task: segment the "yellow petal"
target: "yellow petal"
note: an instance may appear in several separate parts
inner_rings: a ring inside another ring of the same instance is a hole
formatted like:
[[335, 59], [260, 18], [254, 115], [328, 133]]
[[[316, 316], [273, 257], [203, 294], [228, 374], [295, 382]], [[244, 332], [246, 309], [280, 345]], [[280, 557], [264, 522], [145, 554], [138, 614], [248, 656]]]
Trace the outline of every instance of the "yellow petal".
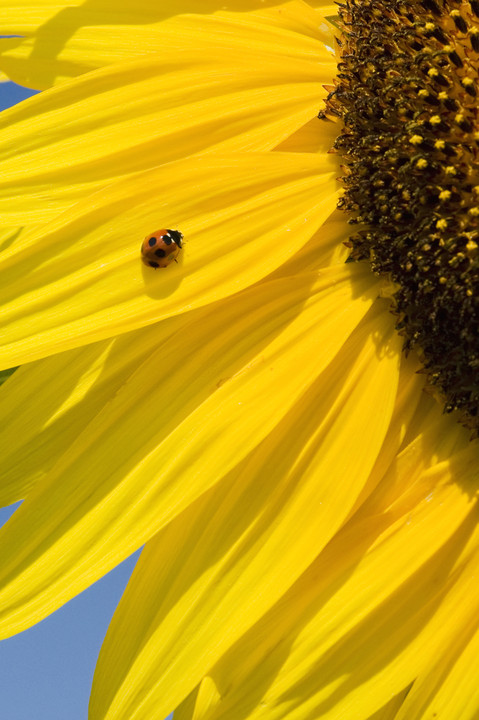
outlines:
[[[324, 83], [330, 81], [334, 68], [330, 61], [321, 59], [319, 43], [313, 56], [294, 54], [283, 63], [275, 55], [259, 58], [245, 37], [242, 45], [232, 53], [213, 45], [205, 48], [181, 46], [172, 56], [167, 44], [162, 54], [133, 63], [116, 65], [85, 75], [64, 87], [41, 93], [3, 113], [0, 117], [0, 218], [7, 225], [46, 222], [90, 193], [130, 174], [151, 169], [158, 165], [200, 152], [270, 150], [314, 117], [314, 133], [320, 137], [322, 128], [316, 117]], [[331, 143], [323, 143], [326, 152]]]
[[351, 251], [343, 244], [350, 238], [350, 227], [345, 223], [343, 212], [336, 209], [328, 218], [311, 239], [299, 251], [294, 257], [275, 271], [268, 277], [284, 277], [309, 271], [320, 270], [325, 267], [332, 266], [346, 262]]
[[6, 227], [4, 226], [0, 231], [0, 252], [7, 249], [15, 243], [22, 242], [26, 236], [26, 232], [31, 232], [32, 228], [27, 229], [25, 226]]
[[214, 706], [219, 700], [218, 691], [214, 683], [210, 677], [206, 676], [190, 695], [174, 711], [175, 720], [199, 720], [207, 715], [210, 708]]
[[[462, 574], [470, 581], [470, 571], [464, 567], [477, 558], [479, 535], [477, 528], [477, 508], [460, 486], [451, 481], [454, 473], [469, 489], [477, 484], [477, 461], [469, 448], [449, 461], [439, 463], [418, 473], [400, 475], [395, 501], [379, 510], [376, 498], [372, 497], [334, 539], [292, 589], [209, 673], [218, 690], [219, 704], [208, 712], [208, 720], [219, 717], [278, 720], [284, 718], [299, 720], [314, 717], [336, 720], [349, 717], [364, 720], [381, 711], [389, 700], [409, 687], [420, 672], [430, 667], [444, 638], [451, 639], [457, 622], [446, 622], [453, 614], [453, 597], [449, 597], [449, 589]], [[394, 465], [382, 480], [389, 489], [399, 468]], [[415, 456], [424, 456], [420, 445], [416, 442]]]
[[[113, 622], [98, 663], [91, 703], [91, 718], [142, 719], [166, 715], [195, 687], [204, 673], [230, 647], [284, 594], [342, 525], [368, 477], [386, 433], [394, 405], [401, 341], [392, 336], [393, 322], [380, 301], [328, 367], [273, 432], [244, 463], [160, 533], [146, 547]], [[372, 405], [377, 409], [376, 421], [364, 426], [364, 411]]]
[[309, 4], [313, 7], [320, 11], [322, 16], [329, 17], [338, 17], [338, 5], [325, 2], [322, 0], [308, 0]]
[[[184, 314], [123, 335], [117, 338], [87, 345], [22, 366], [2, 389], [0, 408], [0, 456], [2, 460], [2, 471], [0, 488], [0, 506], [7, 505], [24, 497], [32, 485], [52, 468], [64, 450], [81, 431], [108, 398], [116, 393], [128, 378], [134, 368], [143, 362], [146, 356], [186, 323], [191, 321], [190, 314]], [[335, 211], [314, 237], [292, 260], [279, 268], [270, 278], [289, 276], [344, 262], [348, 254], [342, 242], [347, 239], [348, 233], [341, 217]], [[408, 396], [403, 413], [415, 408], [413, 400]], [[421, 377], [413, 373], [413, 378], [418, 383]], [[5, 371], [7, 378], [11, 371]]]
[[147, 357], [191, 319], [185, 314], [111, 340], [91, 344], [20, 367], [2, 388], [0, 407], [0, 453], [2, 468], [0, 490], [0, 506], [7, 505], [25, 497], [32, 485], [47, 474], [88, 423], [128, 380], [132, 373]]
[[[308, 122], [275, 147], [275, 150], [287, 152], [316, 152], [324, 154], [330, 152], [333, 146], [335, 140], [340, 133], [341, 129], [338, 123], [332, 122], [322, 122], [318, 128], [318, 119], [316, 116]], [[326, 95], [323, 90], [321, 97], [323, 100]], [[320, 108], [322, 103], [317, 103], [316, 107]], [[344, 223], [344, 214], [343, 216], [343, 225]]]
[[0, 530], [2, 634], [11, 634], [34, 623], [76, 594], [128, 555], [235, 467], [267, 436], [331, 360], [372, 303], [377, 292], [367, 268], [343, 265], [314, 274], [263, 283], [208, 309], [147, 358], [63, 454], [45, 480], [39, 481], [11, 520]]
[[305, 2], [278, 2], [265, 8], [255, 0], [225, 4], [216, 0], [203, 0], [200, 6], [193, 0], [165, 4], [152, 0], [146, 0], [140, 4], [134, 0], [122, 0], [121, 6], [112, 0], [105, 0], [100, 6], [96, 3], [84, 3], [73, 6], [47, 0], [6, 0], [0, 6], [0, 20], [3, 34], [21, 36], [0, 40], [0, 68], [19, 84], [40, 89], [63, 83], [76, 76], [101, 67], [153, 55], [164, 49], [172, 58], [184, 48], [197, 48], [199, 60], [202, 52], [214, 46], [223, 47], [224, 53], [237, 52], [246, 42], [259, 59], [263, 53], [271, 57], [278, 54], [282, 56], [281, 64], [287, 69], [287, 59], [299, 52], [302, 56], [318, 54], [318, 40], [331, 43], [330, 29]]
[[[3, 323], [0, 367], [10, 367], [63, 350], [122, 333], [225, 297], [258, 281], [295, 254], [332, 212], [337, 201], [331, 157], [282, 153], [246, 154], [195, 157], [156, 168], [154, 172], [137, 175], [95, 194], [32, 234], [29, 239], [4, 251], [0, 257], [0, 299]], [[156, 271], [140, 262], [140, 246], [145, 236], [162, 227], [178, 228], [184, 235], [185, 245], [176, 264]]]
[[[213, 680], [209, 676], [205, 676], [198, 687], [175, 709], [174, 714], [175, 720], [205, 720], [206, 718], [214, 716], [214, 710], [212, 706], [217, 703], [219, 696], [219, 692]], [[368, 718], [368, 720], [397, 720], [397, 714], [403, 703], [410, 689], [408, 686], [405, 690], [393, 697], [378, 711]], [[206, 688], [204, 692], [202, 688]], [[206, 697], [207, 705], [205, 702]]]
[[[398, 461], [398, 455], [406, 463], [400, 449], [406, 444], [406, 431], [413, 423], [416, 416], [422, 414], [421, 400], [427, 396], [423, 393], [424, 383], [424, 376], [417, 374], [418, 366], [417, 358], [412, 352], [407, 359], [402, 357], [394, 409], [384, 441], [377, 455], [376, 462], [365, 484], [354, 505], [351, 515], [361, 507], [366, 500], [371, 508], [372, 503], [371, 494], [375, 501], [375, 509], [371, 513], [380, 512], [387, 501], [383, 495], [388, 491], [394, 500], [397, 487], [392, 482], [386, 487], [382, 481], [386, 473], [390, 471], [392, 465]], [[407, 466], [411, 468], [411, 476], [423, 469], [421, 459], [415, 451]], [[437, 416], [437, 405], [435, 409]]]
[[[397, 716], [397, 720], [420, 720], [424, 718], [444, 717], [450, 720], [475, 720], [479, 703], [479, 692], [477, 680], [477, 660], [479, 649], [477, 575], [479, 568], [479, 555], [476, 538], [476, 550], [469, 562], [463, 564], [460, 578], [434, 622], [437, 630], [436, 636], [430, 633], [433, 646], [436, 651], [432, 660], [415, 682], [411, 691]], [[449, 632], [443, 640], [441, 626], [448, 628]]]

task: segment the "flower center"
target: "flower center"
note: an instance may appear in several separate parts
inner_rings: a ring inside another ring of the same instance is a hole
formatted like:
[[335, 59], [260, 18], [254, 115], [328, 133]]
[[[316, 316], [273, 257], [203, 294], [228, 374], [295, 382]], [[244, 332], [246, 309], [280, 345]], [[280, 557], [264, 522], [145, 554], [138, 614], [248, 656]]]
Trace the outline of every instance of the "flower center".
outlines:
[[461, 421], [479, 434], [479, 125], [478, 120], [479, 0], [386, 0], [343, 0], [339, 13], [342, 36], [339, 42], [341, 54], [335, 85], [319, 117], [342, 119], [342, 130], [334, 146], [344, 157], [344, 194], [339, 205], [352, 214], [348, 222], [360, 225], [359, 232], [350, 238], [353, 259], [369, 258], [374, 272], [387, 275], [396, 285], [393, 311], [397, 316], [397, 328], [405, 337], [405, 349], [416, 348], [432, 384], [445, 401], [445, 411], [461, 410]]

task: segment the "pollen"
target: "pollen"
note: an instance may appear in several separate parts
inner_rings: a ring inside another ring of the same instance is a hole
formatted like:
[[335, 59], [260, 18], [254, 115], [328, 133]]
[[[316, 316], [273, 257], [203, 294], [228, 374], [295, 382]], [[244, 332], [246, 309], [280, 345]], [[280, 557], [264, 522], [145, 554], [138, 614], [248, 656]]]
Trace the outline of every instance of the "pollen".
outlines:
[[338, 77], [320, 116], [338, 122], [338, 136], [333, 147], [342, 155], [344, 191], [338, 205], [347, 212], [356, 231], [349, 239], [353, 260], [369, 260], [375, 273], [385, 276], [393, 285], [392, 311], [396, 317], [396, 326], [405, 339], [404, 350], [415, 349], [424, 365], [424, 371], [435, 395], [442, 395], [445, 412], [457, 411], [461, 421], [479, 436], [479, 204], [479, 117], [477, 111], [477, 79], [479, 75], [479, 0], [343, 0], [339, 5], [340, 57]]
[[476, 254], [479, 247], [479, 245], [473, 240], [469, 240], [466, 246], [466, 250], [469, 255], [474, 255]]

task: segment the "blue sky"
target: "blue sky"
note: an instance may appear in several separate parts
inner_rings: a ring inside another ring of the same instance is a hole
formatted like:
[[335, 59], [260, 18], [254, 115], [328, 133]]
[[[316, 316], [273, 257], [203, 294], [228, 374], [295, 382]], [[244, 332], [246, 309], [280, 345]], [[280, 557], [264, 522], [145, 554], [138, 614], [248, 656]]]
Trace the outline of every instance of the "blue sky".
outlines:
[[[105, 577], [34, 627], [0, 643], [0, 716], [6, 720], [86, 720], [90, 689], [96, 660], [108, 625], [140, 553], [136, 553]], [[0, 509], [0, 523], [4, 524], [16, 507]]]
[[[7, 720], [86, 720], [90, 689], [96, 660], [109, 623], [138, 558], [139, 551], [125, 561], [105, 577], [35, 627], [0, 643], [0, 718]], [[0, 111], [24, 99], [34, 93], [11, 83], [0, 83]], [[0, 525], [4, 524], [19, 505], [0, 509]]]
[[3, 110], [17, 103], [35, 93], [35, 91], [29, 90], [10, 82], [5, 83], [0, 83], [0, 110]]

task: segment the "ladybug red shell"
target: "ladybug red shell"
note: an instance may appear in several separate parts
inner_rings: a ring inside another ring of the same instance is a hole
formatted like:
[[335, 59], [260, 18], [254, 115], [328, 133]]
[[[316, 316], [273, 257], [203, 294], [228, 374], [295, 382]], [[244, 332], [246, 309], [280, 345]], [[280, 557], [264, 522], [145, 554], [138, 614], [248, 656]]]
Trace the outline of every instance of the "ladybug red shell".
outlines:
[[144, 264], [155, 269], [167, 267], [174, 259], [175, 261], [182, 247], [183, 234], [177, 230], [165, 229], [160, 229], [148, 235], [144, 240], [141, 247], [141, 252], [142, 260]]

